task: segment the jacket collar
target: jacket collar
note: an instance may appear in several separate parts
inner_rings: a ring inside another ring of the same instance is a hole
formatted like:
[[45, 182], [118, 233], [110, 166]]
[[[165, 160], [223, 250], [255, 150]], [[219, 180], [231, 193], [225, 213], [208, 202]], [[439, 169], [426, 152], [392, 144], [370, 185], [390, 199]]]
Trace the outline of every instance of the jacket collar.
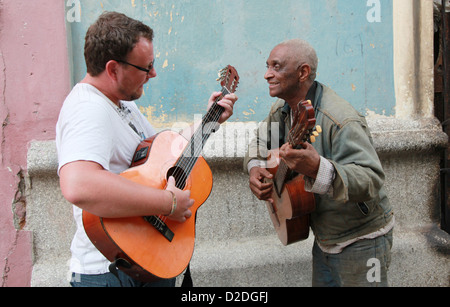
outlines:
[[[306, 96], [306, 100], [310, 100], [313, 104], [315, 111], [320, 107], [321, 100], [323, 92], [323, 87], [319, 82], [315, 81], [314, 82], [310, 88]], [[285, 103], [285, 104], [281, 111], [282, 111], [282, 117], [283, 121], [284, 121], [291, 111], [291, 109], [288, 103]]]

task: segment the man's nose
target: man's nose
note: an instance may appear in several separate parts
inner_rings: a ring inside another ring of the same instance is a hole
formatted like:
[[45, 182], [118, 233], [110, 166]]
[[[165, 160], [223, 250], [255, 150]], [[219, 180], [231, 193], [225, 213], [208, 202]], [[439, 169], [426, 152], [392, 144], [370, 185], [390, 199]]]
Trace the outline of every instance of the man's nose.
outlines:
[[157, 75], [156, 69], [153, 67], [149, 72], [147, 75], [147, 79], [155, 78]]
[[268, 80], [273, 77], [273, 73], [272, 73], [271, 69], [267, 69], [267, 70], [264, 76], [265, 79]]

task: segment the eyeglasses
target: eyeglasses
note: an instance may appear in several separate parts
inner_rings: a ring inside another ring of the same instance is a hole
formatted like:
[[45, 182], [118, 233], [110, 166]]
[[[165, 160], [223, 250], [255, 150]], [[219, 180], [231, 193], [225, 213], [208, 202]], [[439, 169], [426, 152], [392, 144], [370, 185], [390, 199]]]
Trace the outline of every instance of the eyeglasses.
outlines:
[[146, 72], [148, 74], [150, 73], [154, 66], [155, 60], [153, 60], [149, 68], [151, 69], [148, 69], [132, 64], [125, 61], [120, 60], [116, 60], [116, 62], [122, 63], [128, 65], [129, 65], [136, 68], [136, 69]]

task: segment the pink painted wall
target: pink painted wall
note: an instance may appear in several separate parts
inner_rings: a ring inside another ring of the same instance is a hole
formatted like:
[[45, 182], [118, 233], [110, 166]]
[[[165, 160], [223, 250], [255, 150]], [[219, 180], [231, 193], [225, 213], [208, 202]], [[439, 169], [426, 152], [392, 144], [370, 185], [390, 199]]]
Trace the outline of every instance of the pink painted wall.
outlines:
[[32, 249], [30, 232], [22, 230], [26, 222], [26, 199], [21, 197], [21, 175], [26, 174], [27, 165], [26, 160], [29, 143], [34, 140], [51, 140], [55, 138], [55, 126], [60, 108], [65, 97], [70, 90], [70, 78], [67, 49], [65, 18], [65, 1], [57, 0], [0, 0], [0, 118], [1, 122], [0, 181], [0, 272], [1, 276], [0, 285], [8, 287], [23, 286], [30, 286], [32, 263], [31, 257]]

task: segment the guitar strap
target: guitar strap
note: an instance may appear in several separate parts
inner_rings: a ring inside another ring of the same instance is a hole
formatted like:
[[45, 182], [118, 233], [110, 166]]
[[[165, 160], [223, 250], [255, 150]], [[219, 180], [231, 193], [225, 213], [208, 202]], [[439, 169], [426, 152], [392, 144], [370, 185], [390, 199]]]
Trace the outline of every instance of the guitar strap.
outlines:
[[[184, 278], [181, 287], [184, 288], [188, 288], [193, 287], [193, 282], [192, 277], [190, 271], [190, 263], [189, 263], [186, 270], [184, 274]], [[197, 213], [195, 216], [195, 222], [197, 222]]]
[[109, 269], [110, 273], [114, 275], [116, 277], [119, 282], [120, 286], [123, 287], [122, 281], [121, 280], [119, 276], [118, 270], [118, 266], [122, 266], [124, 267], [129, 266], [129, 264], [126, 260], [119, 258], [120, 259], [116, 259], [113, 263], [110, 264]]
[[188, 288], [193, 287], [193, 282], [192, 277], [190, 271], [190, 265], [189, 263], [185, 272], [183, 281], [181, 287], [184, 288]]
[[[117, 279], [118, 280], [121, 287], [123, 287], [123, 285], [121, 280], [119, 276], [118, 269], [119, 266], [122, 266], [126, 267], [128, 263], [126, 260], [118, 258], [117, 260], [110, 264], [109, 269], [110, 273], [114, 275]], [[186, 269], [181, 287], [184, 288], [189, 288], [193, 287], [193, 282], [192, 277], [190, 271], [190, 264], [189, 264]]]
[[[141, 138], [141, 141], [145, 140], [145, 135], [142, 128], [139, 124], [137, 121], [129, 108], [121, 102], [119, 107], [112, 102], [108, 98], [107, 101], [113, 108], [124, 122]], [[137, 126], [140, 126], [139, 130]]]

